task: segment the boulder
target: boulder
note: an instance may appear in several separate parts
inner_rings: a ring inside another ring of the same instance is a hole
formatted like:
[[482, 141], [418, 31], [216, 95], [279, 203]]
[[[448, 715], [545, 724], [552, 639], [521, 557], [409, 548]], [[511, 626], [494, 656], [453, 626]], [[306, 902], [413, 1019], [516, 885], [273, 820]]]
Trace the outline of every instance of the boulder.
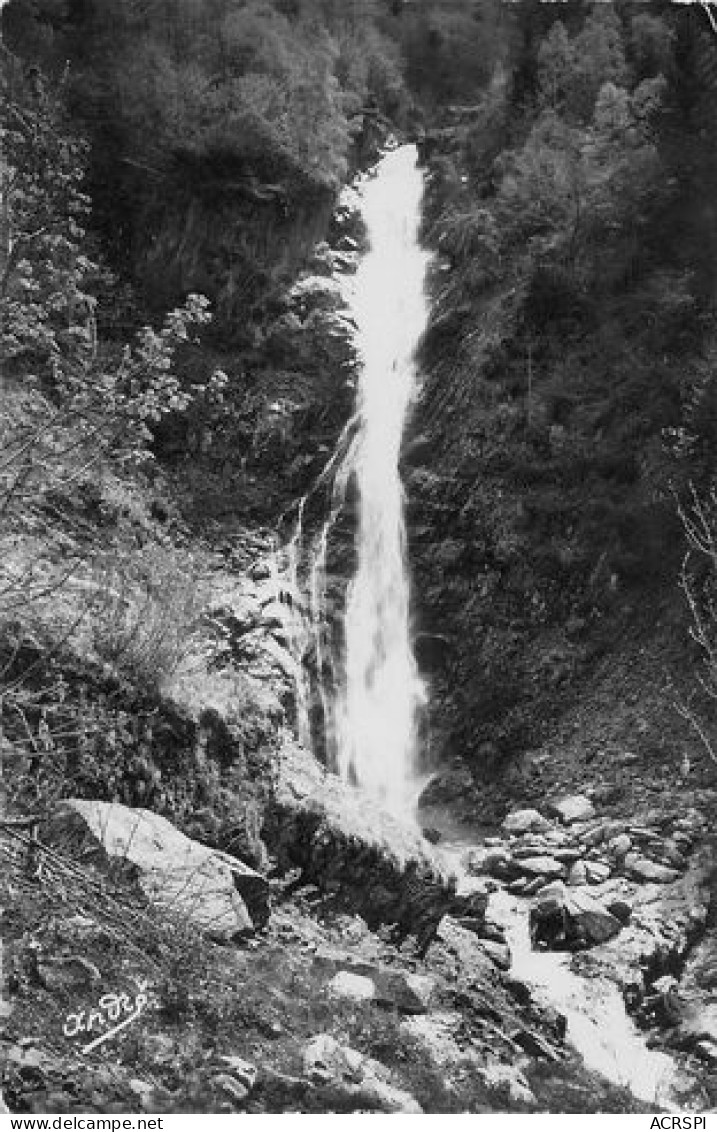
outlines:
[[288, 745], [281, 754], [273, 795], [266, 812], [264, 835], [282, 871], [299, 870], [298, 881], [328, 893], [341, 910], [360, 915], [372, 931], [382, 925], [393, 925], [397, 942], [414, 935], [420, 951], [425, 951], [433, 939], [442, 916], [448, 912], [466, 912], [468, 898], [456, 896], [456, 882], [422, 836], [420, 828], [409, 820], [400, 821], [382, 808], [372, 796], [358, 788], [349, 786], [326, 772], [306, 750]]
[[618, 861], [625, 857], [632, 847], [632, 840], [628, 834], [624, 833], [612, 838], [608, 843], [608, 849]]
[[237, 858], [220, 850], [212, 850], [214, 856], [228, 867], [231, 872], [235, 888], [248, 908], [252, 921], [257, 928], [263, 927], [269, 919], [270, 913], [270, 886], [266, 877]]
[[472, 850], [466, 857], [466, 867], [470, 875], [480, 875], [484, 874], [502, 880], [512, 880], [521, 875], [521, 868], [513, 858], [511, 853], [505, 846], [495, 846], [480, 850]]
[[442, 804], [461, 800], [474, 789], [475, 784], [473, 776], [467, 767], [455, 767], [446, 769], [433, 775], [421, 793], [419, 800], [419, 808]]
[[530, 913], [531, 938], [534, 945], [543, 946], [550, 950], [580, 950], [604, 943], [618, 934], [622, 925], [602, 904], [586, 892], [567, 889], [563, 884], [558, 882], [543, 889], [538, 895]]
[[595, 813], [594, 807], [589, 798], [581, 794], [575, 794], [561, 799], [551, 804], [550, 809], [566, 824], [571, 824], [578, 821], [586, 821], [593, 817]]
[[424, 1111], [411, 1094], [393, 1084], [389, 1070], [379, 1062], [347, 1046], [342, 1045], [329, 1034], [323, 1033], [312, 1038], [304, 1050], [303, 1058], [304, 1072], [313, 1084], [323, 1086], [329, 1098], [333, 1096], [337, 1102], [358, 1110], [365, 1109], [390, 1113], [420, 1114]]
[[608, 880], [611, 874], [610, 866], [602, 862], [587, 860], [585, 866], [587, 881], [589, 884], [596, 885], [601, 884]]
[[432, 976], [400, 971], [394, 971], [389, 968], [377, 968], [373, 977], [376, 1001], [382, 1005], [393, 1007], [402, 1013], [412, 1015], [425, 1013], [428, 1009], [437, 982]]
[[523, 834], [529, 832], [544, 832], [551, 828], [551, 822], [535, 809], [521, 809], [508, 814], [501, 825], [504, 832], [511, 834]]
[[580, 842], [584, 849], [593, 848], [605, 841], [610, 835], [610, 825], [606, 822], [601, 822], [586, 829], [581, 830], [580, 835]]
[[349, 970], [338, 971], [328, 984], [329, 992], [335, 995], [361, 1001], [373, 1000], [380, 1005], [392, 1008], [404, 1014], [412, 1015], [426, 1013], [435, 987], [435, 979], [427, 975], [420, 975], [380, 965], [358, 962]]
[[624, 859], [623, 866], [626, 874], [638, 882], [665, 884], [678, 880], [679, 872], [672, 868], [655, 862], [634, 852], [629, 852]]
[[351, 971], [342, 970], [336, 973], [328, 984], [329, 993], [337, 997], [346, 998], [356, 1001], [369, 1001], [374, 999], [376, 995], [376, 988], [372, 979], [364, 975], [357, 974]]
[[623, 924], [628, 923], [632, 915], [632, 907], [628, 902], [620, 898], [616, 898], [608, 902], [606, 906], [610, 913]]
[[136, 881], [150, 902], [165, 911], [179, 917], [211, 937], [224, 942], [252, 934], [254, 926], [246, 905], [236, 888], [233, 872], [222, 855], [184, 835], [165, 818], [149, 810], [130, 808], [121, 804], [70, 798], [60, 805], [50, 820], [48, 833], [51, 841], [76, 862], [92, 862], [105, 871], [112, 868], [121, 870], [128, 878]]
[[565, 865], [551, 857], [543, 855], [521, 859], [519, 863], [521, 871], [532, 877], [535, 876], [544, 877], [547, 879], [564, 878], [567, 871]]

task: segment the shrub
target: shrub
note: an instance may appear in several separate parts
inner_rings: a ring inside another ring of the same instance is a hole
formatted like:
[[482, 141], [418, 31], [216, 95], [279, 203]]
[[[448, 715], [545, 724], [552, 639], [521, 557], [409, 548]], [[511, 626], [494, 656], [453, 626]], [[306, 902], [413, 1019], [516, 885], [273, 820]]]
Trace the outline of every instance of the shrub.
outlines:
[[200, 582], [192, 563], [183, 561], [178, 552], [152, 545], [138, 555], [104, 558], [95, 566], [96, 596], [91, 616], [92, 645], [97, 656], [138, 687], [160, 688], [176, 671], [189, 652], [200, 609]]

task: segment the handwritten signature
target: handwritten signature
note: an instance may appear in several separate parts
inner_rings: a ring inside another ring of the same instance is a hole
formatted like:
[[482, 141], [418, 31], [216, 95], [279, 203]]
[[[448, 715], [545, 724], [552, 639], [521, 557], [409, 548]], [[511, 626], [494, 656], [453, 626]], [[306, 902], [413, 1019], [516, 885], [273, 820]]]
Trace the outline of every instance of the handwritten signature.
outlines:
[[[67, 1015], [63, 1027], [63, 1034], [70, 1039], [81, 1033], [90, 1033], [97, 1029], [103, 1030], [98, 1036], [81, 1048], [82, 1053], [89, 1052], [114, 1036], [139, 1018], [148, 1005], [149, 997], [147, 991], [150, 983], [146, 980], [137, 979], [137, 993], [133, 996], [124, 993], [107, 993], [100, 998], [97, 1008], [87, 1011], [72, 1012]], [[117, 1023], [109, 1029], [101, 1029], [110, 1023]]]

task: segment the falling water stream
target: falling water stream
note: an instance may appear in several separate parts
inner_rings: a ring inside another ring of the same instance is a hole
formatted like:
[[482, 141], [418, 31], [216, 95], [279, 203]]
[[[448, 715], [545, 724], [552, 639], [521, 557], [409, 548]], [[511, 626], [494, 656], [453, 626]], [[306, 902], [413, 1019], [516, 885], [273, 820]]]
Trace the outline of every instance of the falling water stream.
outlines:
[[[406, 419], [416, 390], [415, 350], [426, 324], [428, 311], [424, 288], [428, 254], [419, 244], [423, 180], [414, 146], [403, 145], [386, 154], [373, 172], [359, 183], [357, 200], [370, 243], [354, 275], [343, 277], [343, 293], [353, 325], [360, 369], [355, 410], [311, 493], [300, 502], [294, 533], [288, 547], [290, 584], [297, 599], [294, 631], [299, 739], [308, 747], [320, 748], [327, 763], [350, 784], [360, 784], [396, 816], [412, 818], [420, 785], [417, 767], [417, 724], [426, 693], [412, 651], [404, 498], [398, 463]], [[502, 895], [494, 906], [495, 918], [504, 925], [513, 956], [513, 972], [567, 1016], [568, 1038], [589, 1066], [644, 1100], [670, 1107], [674, 1073], [672, 1059], [648, 1049], [625, 1012], [620, 992], [613, 982], [589, 980], [572, 971], [565, 957], [531, 951], [525, 904]], [[350, 512], [354, 570], [345, 593], [337, 603], [334, 571], [329, 568], [330, 549], [346, 512]], [[306, 511], [317, 492], [327, 501], [320, 522], [308, 523]]]
[[[416, 388], [415, 348], [426, 325], [428, 310], [423, 284], [429, 255], [419, 244], [423, 180], [414, 146], [404, 145], [389, 152], [359, 187], [359, 206], [370, 246], [355, 275], [345, 278], [344, 296], [356, 330], [354, 342], [361, 362], [356, 409], [323, 476], [332, 482], [330, 512], [306, 552], [303, 502], [291, 550], [294, 581], [310, 609], [299, 650], [313, 651], [327, 759], [347, 782], [361, 784], [394, 812], [408, 813], [416, 792], [416, 719], [425, 694], [412, 650], [404, 498], [399, 468], [400, 449], [407, 415]], [[349, 490], [356, 513], [355, 572], [348, 586], [338, 649], [326, 620], [327, 556], [332, 531], [345, 506]], [[312, 693], [304, 678], [299, 697], [300, 731], [309, 736], [308, 706]]]

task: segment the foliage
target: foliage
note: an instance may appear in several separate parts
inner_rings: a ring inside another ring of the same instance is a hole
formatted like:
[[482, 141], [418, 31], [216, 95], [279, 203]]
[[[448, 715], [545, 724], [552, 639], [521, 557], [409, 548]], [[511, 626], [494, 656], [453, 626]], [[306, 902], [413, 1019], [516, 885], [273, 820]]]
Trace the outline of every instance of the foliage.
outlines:
[[84, 364], [93, 349], [93, 298], [91, 292], [98, 270], [82, 243], [90, 203], [83, 189], [85, 145], [63, 129], [60, 105], [41, 88], [28, 89], [22, 82], [16, 61], [7, 58], [0, 88], [0, 128], [3, 138], [3, 239], [0, 285], [0, 348], [11, 371], [34, 366], [44, 375], [60, 381], [71, 367]]
[[[468, 583], [463, 566], [435, 573], [427, 563], [422, 581], [439, 631], [464, 636], [484, 642], [478, 656], [458, 644], [435, 693], [452, 743], [473, 749], [485, 738], [506, 751], [541, 740], [533, 721], [563, 707], [540, 663], [540, 642], [550, 629], [566, 634], [570, 670], [576, 675], [599, 633], [674, 593], [684, 543], [670, 488], [713, 483], [715, 402], [713, 224], [706, 207], [714, 181], [714, 82], [709, 79], [714, 46], [697, 15], [666, 4], [647, 11], [637, 4], [552, 7], [535, 3], [513, 11], [518, 38], [501, 86], [486, 90], [466, 130], [456, 127], [430, 166], [427, 235], [442, 256], [432, 279], [434, 319], [423, 350], [429, 376], [417, 426], [430, 430], [439, 418], [440, 470], [453, 481], [451, 537], [474, 549], [475, 577]], [[497, 717], [487, 726], [489, 706], [500, 701]]]
[[59, 75], [70, 60], [62, 96], [75, 128], [89, 139], [87, 189], [92, 199], [92, 222], [115, 271], [138, 288], [141, 303], [156, 313], [193, 289], [209, 295], [226, 331], [240, 327], [267, 294], [297, 266], [293, 247], [306, 254], [316, 216], [321, 216], [345, 179], [369, 115], [405, 117], [408, 102], [397, 44], [386, 31], [382, 5], [369, 0], [341, 4], [312, 0], [251, 0], [239, 5], [230, 0], [130, 3], [119, 0], [90, 0], [84, 5], [34, 4], [32, 0], [11, 0], [2, 12], [9, 44], [23, 58]]
[[166, 547], [148, 546], [141, 554], [118, 554], [116, 550], [95, 560], [93, 566], [95, 589], [89, 621], [94, 651], [99, 658], [139, 688], [161, 688], [189, 655], [191, 640], [201, 608], [200, 580], [184, 557]]
[[679, 712], [693, 727], [713, 763], [717, 764], [717, 741], [714, 736], [714, 707], [717, 700], [717, 491], [713, 488], [701, 496], [692, 486], [688, 503], [680, 504], [679, 511], [686, 538], [687, 549], [680, 576], [681, 587], [689, 612], [690, 619], [689, 632], [699, 651], [700, 665], [696, 685], [688, 699], [678, 698], [676, 705]]

